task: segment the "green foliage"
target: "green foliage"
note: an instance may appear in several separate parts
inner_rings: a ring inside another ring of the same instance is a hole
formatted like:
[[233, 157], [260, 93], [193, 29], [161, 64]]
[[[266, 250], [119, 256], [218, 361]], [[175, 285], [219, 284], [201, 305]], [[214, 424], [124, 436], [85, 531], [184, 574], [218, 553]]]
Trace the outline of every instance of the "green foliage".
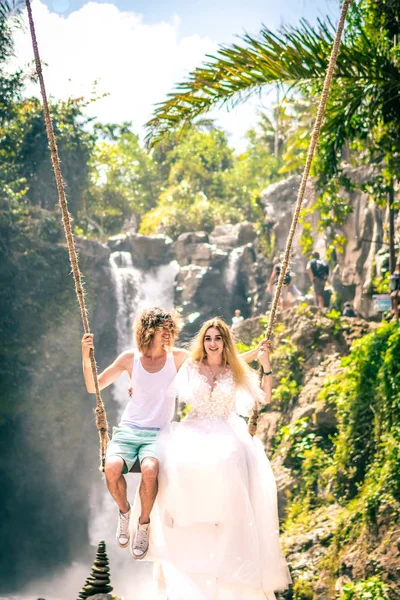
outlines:
[[387, 585], [382, 581], [380, 576], [376, 575], [365, 580], [344, 584], [343, 588], [340, 595], [340, 600], [389, 600], [389, 594], [388, 596], [389, 589]]
[[305, 452], [311, 449], [315, 440], [316, 436], [315, 432], [310, 431], [309, 417], [303, 417], [281, 428], [278, 438], [286, 445], [287, 456], [291, 459], [294, 469], [299, 469], [305, 456]]
[[359, 486], [364, 480], [366, 473], [381, 445], [383, 434], [393, 434], [394, 427], [400, 423], [400, 389], [399, 362], [394, 357], [393, 350], [400, 351], [400, 330], [397, 325], [389, 324], [384, 326], [354, 343], [350, 357], [343, 359], [344, 376], [334, 382], [330, 381], [326, 386], [333, 385], [338, 412], [339, 432], [336, 442], [335, 460], [338, 479], [337, 488], [340, 493], [351, 497], [356, 494]]
[[374, 294], [389, 294], [389, 278], [391, 274], [389, 270], [389, 254], [385, 253], [383, 262], [382, 262], [380, 275], [377, 274], [377, 270], [375, 261], [372, 266], [371, 275], [371, 287], [369, 291], [371, 295]]
[[315, 582], [311, 579], [305, 574], [296, 578], [293, 584], [293, 600], [314, 600], [315, 596], [314, 591]]
[[[343, 548], [371, 531], [373, 538], [378, 534], [379, 522], [395, 523], [399, 515], [400, 497], [400, 328], [397, 323], [383, 324], [375, 331], [356, 341], [349, 356], [343, 359], [341, 369], [337, 374], [326, 379], [317, 401], [336, 407], [337, 433], [329, 437], [314, 428], [313, 423], [304, 417], [280, 429], [276, 442], [283, 453], [285, 465], [291, 468], [296, 477], [296, 485], [291, 495], [285, 523], [285, 531], [292, 532], [303, 523], [313, 522], [315, 511], [335, 502], [342, 506], [322, 568], [334, 573], [339, 571], [338, 562]], [[387, 591], [375, 577], [345, 588], [347, 595], [342, 598], [375, 598], [374, 593], [380, 598], [386, 598]]]
[[[0, 179], [5, 186], [15, 187], [18, 181], [20, 186], [26, 188], [25, 200], [32, 205], [51, 210], [57, 206], [58, 198], [51, 162], [41, 105], [37, 99], [29, 99], [14, 104], [10, 111], [9, 119], [0, 124]], [[93, 135], [84, 130], [88, 120], [83, 117], [84, 102], [80, 100], [71, 100], [51, 105], [51, 110], [54, 129], [57, 137], [59, 153], [62, 164], [63, 176], [66, 184], [69, 207], [73, 214], [77, 214], [82, 205], [83, 190], [87, 187], [89, 174], [87, 164], [89, 160], [94, 139]]]
[[341, 311], [334, 308], [331, 308], [326, 314], [325, 316], [330, 319], [334, 322], [334, 329], [337, 333], [338, 332], [342, 329], [340, 317], [341, 318]]
[[261, 220], [263, 214], [259, 202], [260, 190], [273, 178], [273, 167], [269, 164], [271, 157], [265, 152], [262, 142], [256, 139], [255, 135], [250, 134], [251, 143], [248, 151], [236, 158], [228, 144], [226, 134], [215, 127], [210, 131], [204, 131], [199, 127], [191, 127], [182, 136], [170, 141], [168, 147], [157, 148], [152, 155], [160, 177], [160, 192], [157, 204], [143, 216], [139, 231], [144, 234], [151, 234], [162, 231], [174, 237], [186, 231], [203, 230], [210, 232], [216, 225], [229, 222], [236, 223], [245, 220], [255, 221]]
[[304, 358], [296, 345], [291, 342], [288, 338], [282, 338], [278, 346], [275, 350], [272, 356], [272, 366], [279, 383], [273, 390], [272, 401], [277, 403], [280, 410], [285, 411], [297, 399], [302, 382], [302, 366], [304, 362]]
[[155, 163], [145, 151], [140, 146], [138, 136], [131, 131], [128, 123], [121, 126], [96, 127], [96, 132], [104, 135], [97, 140], [92, 153], [89, 165], [90, 171], [90, 182], [84, 194], [84, 204], [80, 221], [83, 231], [87, 234], [93, 226], [103, 235], [117, 233], [121, 230], [125, 220], [131, 220], [133, 216], [137, 223], [145, 213], [154, 207], [158, 200], [160, 184]]

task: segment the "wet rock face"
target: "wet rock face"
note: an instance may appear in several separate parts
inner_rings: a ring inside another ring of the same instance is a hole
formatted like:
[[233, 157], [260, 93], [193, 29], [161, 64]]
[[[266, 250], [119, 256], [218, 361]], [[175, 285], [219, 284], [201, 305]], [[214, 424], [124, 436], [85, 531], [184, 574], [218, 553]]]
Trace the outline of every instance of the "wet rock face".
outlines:
[[[356, 310], [366, 318], [372, 315], [372, 300], [369, 291], [376, 254], [383, 245], [384, 230], [387, 219], [385, 211], [377, 206], [375, 202], [358, 189], [350, 192], [341, 188], [340, 194], [353, 209], [342, 228], [336, 227], [335, 233], [346, 239], [343, 253], [339, 253], [330, 264], [332, 288], [340, 295], [342, 302], [349, 301], [353, 302]], [[276, 251], [277, 255], [284, 250], [293, 215], [293, 211], [300, 183], [300, 176], [293, 176], [269, 186], [264, 192], [260, 202], [264, 205], [265, 218], [275, 236]], [[306, 270], [306, 259], [301, 253], [299, 242], [302, 227], [299, 226], [294, 240], [292, 260], [292, 269], [296, 275], [295, 284], [304, 294], [309, 289], [310, 283]], [[372, 179], [375, 175], [372, 167], [361, 167], [356, 169], [348, 169], [345, 174], [358, 186]], [[322, 259], [326, 256], [326, 240], [322, 233], [316, 233], [314, 249], [320, 252]], [[308, 206], [314, 202], [317, 193], [311, 181], [307, 185], [304, 205]], [[312, 226], [317, 232], [318, 213], [313, 213]]]
[[127, 234], [120, 234], [109, 238], [107, 244], [111, 251], [127, 252], [131, 253], [134, 266], [145, 269], [156, 266], [167, 264], [172, 260], [172, 240], [168, 236], [162, 235], [147, 236], [135, 233], [129, 233]]
[[[261, 200], [264, 210], [266, 223], [270, 225], [271, 230], [275, 237], [275, 254], [280, 255], [284, 251], [293, 216], [293, 211], [300, 183], [300, 176], [295, 175], [271, 185], [264, 190]], [[295, 275], [295, 284], [301, 291], [306, 292], [310, 286], [310, 282], [306, 270], [306, 258], [302, 255], [299, 242], [302, 228], [298, 227], [294, 240], [293, 247], [291, 270]], [[306, 190], [305, 205], [314, 201], [315, 197], [315, 192], [312, 183], [308, 182]]]
[[210, 242], [220, 248], [228, 250], [251, 243], [255, 240], [256, 234], [253, 223], [244, 222], [233, 225], [229, 224], [217, 226], [210, 235]]
[[259, 284], [257, 280], [258, 266], [255, 247], [250, 241], [255, 239], [256, 235], [253, 225], [249, 223], [219, 226], [208, 236], [205, 232], [194, 232], [182, 234], [173, 245], [173, 252], [180, 266], [176, 282], [175, 303], [183, 316], [185, 324], [181, 337], [183, 341], [198, 331], [201, 322], [218, 315], [230, 323], [236, 309], [240, 309], [244, 317], [250, 316], [257, 307]]

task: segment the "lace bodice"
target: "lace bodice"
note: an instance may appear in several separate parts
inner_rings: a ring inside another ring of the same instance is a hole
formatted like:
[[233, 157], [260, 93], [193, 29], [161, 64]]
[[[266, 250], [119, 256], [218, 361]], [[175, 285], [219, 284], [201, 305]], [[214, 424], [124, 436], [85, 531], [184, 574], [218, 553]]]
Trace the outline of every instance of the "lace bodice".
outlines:
[[235, 410], [236, 388], [232, 372], [228, 370], [217, 378], [214, 388], [212, 389], [205, 375], [200, 372], [198, 367], [195, 363], [191, 362], [186, 366], [188, 379], [188, 385], [190, 389], [190, 396], [184, 400], [192, 405], [191, 417], [208, 418], [226, 418]]

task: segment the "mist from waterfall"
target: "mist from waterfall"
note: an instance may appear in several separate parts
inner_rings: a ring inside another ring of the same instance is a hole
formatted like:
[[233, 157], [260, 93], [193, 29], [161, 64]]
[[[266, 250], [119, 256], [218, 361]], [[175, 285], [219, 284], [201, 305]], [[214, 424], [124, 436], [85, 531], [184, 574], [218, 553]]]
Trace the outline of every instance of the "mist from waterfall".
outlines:
[[[89, 538], [92, 549], [92, 560], [86, 564], [75, 562], [66, 569], [30, 583], [20, 594], [4, 597], [0, 595], [0, 600], [32, 600], [40, 597], [49, 600], [72, 600], [77, 597], [79, 591], [89, 574], [94, 560], [98, 543], [103, 539], [106, 543], [110, 566], [111, 582], [114, 588], [113, 593], [127, 600], [155, 600], [155, 595], [152, 583], [152, 563], [133, 561], [128, 548], [122, 549], [118, 547], [115, 538], [118, 510], [106, 488], [104, 477], [99, 474], [94, 483], [89, 500], [90, 506]], [[166, 265], [151, 268], [146, 271], [133, 267], [131, 254], [127, 252], [113, 252], [110, 257], [111, 274], [117, 301], [117, 314], [109, 317], [116, 320], [118, 354], [134, 346], [132, 326], [136, 315], [147, 307], [156, 306], [172, 308], [174, 303], [174, 282], [179, 269], [178, 263], [174, 261]], [[118, 407], [117, 423], [128, 400], [128, 376], [124, 373], [113, 386], [112, 395]], [[140, 475], [131, 474], [127, 477], [129, 501], [133, 503]]]

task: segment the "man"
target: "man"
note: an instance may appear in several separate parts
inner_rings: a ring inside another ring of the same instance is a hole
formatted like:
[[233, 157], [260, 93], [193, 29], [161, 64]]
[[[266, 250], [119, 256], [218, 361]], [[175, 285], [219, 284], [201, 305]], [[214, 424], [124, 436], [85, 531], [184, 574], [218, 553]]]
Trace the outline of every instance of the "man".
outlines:
[[[114, 428], [112, 439], [107, 448], [105, 467], [105, 474], [108, 490], [118, 505], [119, 513], [117, 532], [117, 544], [124, 549], [130, 544], [131, 553], [134, 559], [143, 559], [148, 551], [150, 515], [157, 493], [157, 482], [159, 466], [155, 446], [158, 432], [173, 418], [175, 406], [175, 397], [173, 393], [168, 394], [168, 390], [179, 369], [188, 356], [188, 351], [173, 348], [173, 344], [177, 336], [179, 327], [178, 319], [175, 314], [159, 308], [152, 308], [142, 312], [136, 321], [134, 328], [137, 346], [137, 350], [124, 352], [108, 367], [99, 376], [100, 390], [114, 383], [124, 371], [128, 372], [132, 385], [131, 398], [122, 416], [119, 426]], [[129, 525], [131, 508], [127, 498], [127, 487], [124, 475], [130, 470], [138, 459], [140, 463], [142, 477], [139, 491], [141, 503], [141, 513], [134, 538], [130, 540]], [[87, 390], [90, 394], [95, 392], [90, 363], [90, 349], [94, 348], [93, 341], [93, 334], [84, 334], [82, 342], [83, 372]]]
[[316, 301], [316, 305], [320, 308], [324, 308], [325, 304], [324, 299], [324, 290], [326, 281], [328, 277], [329, 271], [328, 266], [323, 263], [320, 259], [320, 254], [317, 252], [313, 252], [311, 260], [307, 264], [306, 269], [312, 283], [314, 291]]

